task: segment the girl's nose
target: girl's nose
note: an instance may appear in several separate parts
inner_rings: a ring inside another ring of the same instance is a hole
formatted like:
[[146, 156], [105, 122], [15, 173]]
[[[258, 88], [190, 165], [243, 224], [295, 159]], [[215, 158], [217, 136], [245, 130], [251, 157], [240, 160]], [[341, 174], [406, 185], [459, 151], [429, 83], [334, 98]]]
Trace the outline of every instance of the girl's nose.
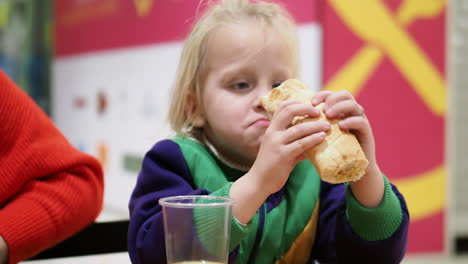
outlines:
[[254, 105], [255, 108], [265, 110], [262, 104], [261, 103], [261, 99], [264, 95], [265, 97], [271, 89], [271, 86], [267, 85], [263, 85], [259, 87], [258, 87], [255, 100]]
[[260, 110], [264, 110], [264, 108], [262, 104], [261, 103], [261, 96], [258, 96], [255, 101], [254, 106], [255, 109]]

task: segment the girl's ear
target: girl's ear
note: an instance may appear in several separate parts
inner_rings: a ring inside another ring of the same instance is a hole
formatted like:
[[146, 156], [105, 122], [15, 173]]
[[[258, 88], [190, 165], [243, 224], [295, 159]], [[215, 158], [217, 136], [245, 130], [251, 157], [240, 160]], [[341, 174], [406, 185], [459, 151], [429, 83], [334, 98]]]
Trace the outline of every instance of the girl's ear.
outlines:
[[194, 96], [193, 93], [189, 93], [186, 103], [185, 110], [187, 114], [189, 120], [191, 124], [195, 127], [199, 128], [203, 127], [205, 123], [205, 119], [201, 108], [197, 103], [197, 101]]

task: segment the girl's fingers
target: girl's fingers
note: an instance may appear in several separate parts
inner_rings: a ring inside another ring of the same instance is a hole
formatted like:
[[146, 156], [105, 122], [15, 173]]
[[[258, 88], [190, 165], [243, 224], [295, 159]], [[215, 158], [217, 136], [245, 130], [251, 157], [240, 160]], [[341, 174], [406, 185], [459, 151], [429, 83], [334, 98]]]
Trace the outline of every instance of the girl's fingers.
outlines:
[[275, 113], [270, 126], [273, 129], [279, 130], [283, 130], [289, 127], [294, 117], [298, 116], [302, 116], [319, 117], [320, 111], [310, 105], [304, 104], [297, 101], [287, 101], [281, 105]]
[[289, 144], [295, 141], [310, 135], [313, 134], [320, 132], [326, 132], [330, 129], [330, 124], [327, 122], [322, 122], [318, 121], [316, 122], [306, 122], [295, 125], [290, 127], [284, 131], [282, 142], [285, 144]]
[[341, 119], [352, 116], [363, 116], [364, 114], [364, 108], [360, 105], [354, 100], [343, 100], [345, 101], [340, 101], [330, 106], [324, 111], [328, 119], [329, 118], [336, 118]]
[[296, 157], [296, 159], [301, 155], [302, 155], [308, 150], [322, 142], [325, 138], [326, 137], [326, 133], [322, 131], [322, 132], [315, 133], [295, 141], [287, 145], [286, 146], [286, 151], [290, 153], [293, 157]]
[[331, 95], [326, 98], [324, 108], [323, 106], [323, 111], [325, 111], [327, 110], [335, 104], [341, 101], [348, 100], [353, 100], [354, 102], [354, 98], [349, 91], [345, 90], [341, 90], [331, 94]]
[[340, 128], [351, 131], [355, 134], [365, 153], [368, 158], [375, 159], [375, 145], [373, 137], [371, 128], [368, 120], [363, 116], [353, 116], [339, 121]]
[[352, 116], [339, 121], [339, 124], [340, 128], [347, 130], [353, 130], [362, 131], [368, 129], [370, 130], [369, 123], [368, 125], [368, 120], [363, 116]]
[[342, 120], [338, 123], [341, 129], [353, 131], [353, 132], [357, 137], [358, 141], [362, 144], [367, 144], [372, 138], [372, 133], [369, 122], [368, 121], [364, 116], [353, 116]]
[[298, 100], [287, 100], [283, 102], [279, 105], [279, 106], [275, 113], [277, 113], [281, 111], [281, 110], [285, 108], [289, 105], [295, 104], [299, 104], [302, 102]]
[[333, 93], [330, 91], [320, 91], [313, 97], [311, 102], [313, 106], [316, 106], [321, 103], [326, 101], [326, 99]]

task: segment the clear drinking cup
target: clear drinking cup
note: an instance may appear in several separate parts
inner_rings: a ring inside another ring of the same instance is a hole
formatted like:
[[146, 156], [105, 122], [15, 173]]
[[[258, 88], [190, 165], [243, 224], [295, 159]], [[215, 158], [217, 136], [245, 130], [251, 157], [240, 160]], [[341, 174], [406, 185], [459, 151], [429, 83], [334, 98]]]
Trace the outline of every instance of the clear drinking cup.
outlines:
[[200, 195], [187, 195], [162, 198], [158, 201], [162, 207], [165, 235], [165, 241], [167, 261], [169, 264], [178, 263], [203, 263], [207, 264], [216, 263], [227, 263], [229, 251], [229, 241], [231, 225], [231, 214], [232, 206], [234, 202], [231, 198], [218, 196]]

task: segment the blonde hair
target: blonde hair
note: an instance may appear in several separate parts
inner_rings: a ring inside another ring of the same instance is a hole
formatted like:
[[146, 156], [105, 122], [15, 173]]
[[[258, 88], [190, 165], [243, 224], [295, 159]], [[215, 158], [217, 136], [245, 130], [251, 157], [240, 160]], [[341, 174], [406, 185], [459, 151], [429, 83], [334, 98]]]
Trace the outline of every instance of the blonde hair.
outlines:
[[170, 104], [168, 118], [172, 129], [180, 136], [191, 136], [199, 138], [201, 133], [201, 129], [193, 127], [186, 108], [191, 96], [194, 104], [197, 111], [202, 111], [202, 104], [201, 102], [203, 70], [207, 51], [207, 44], [210, 34], [216, 29], [222, 26], [241, 22], [250, 19], [279, 31], [285, 41], [291, 49], [291, 54], [295, 69], [292, 69], [295, 77], [299, 73], [298, 50], [298, 43], [295, 23], [286, 10], [277, 4], [248, 0], [221, 0], [216, 4], [211, 6], [196, 23], [186, 40], [182, 51]]

